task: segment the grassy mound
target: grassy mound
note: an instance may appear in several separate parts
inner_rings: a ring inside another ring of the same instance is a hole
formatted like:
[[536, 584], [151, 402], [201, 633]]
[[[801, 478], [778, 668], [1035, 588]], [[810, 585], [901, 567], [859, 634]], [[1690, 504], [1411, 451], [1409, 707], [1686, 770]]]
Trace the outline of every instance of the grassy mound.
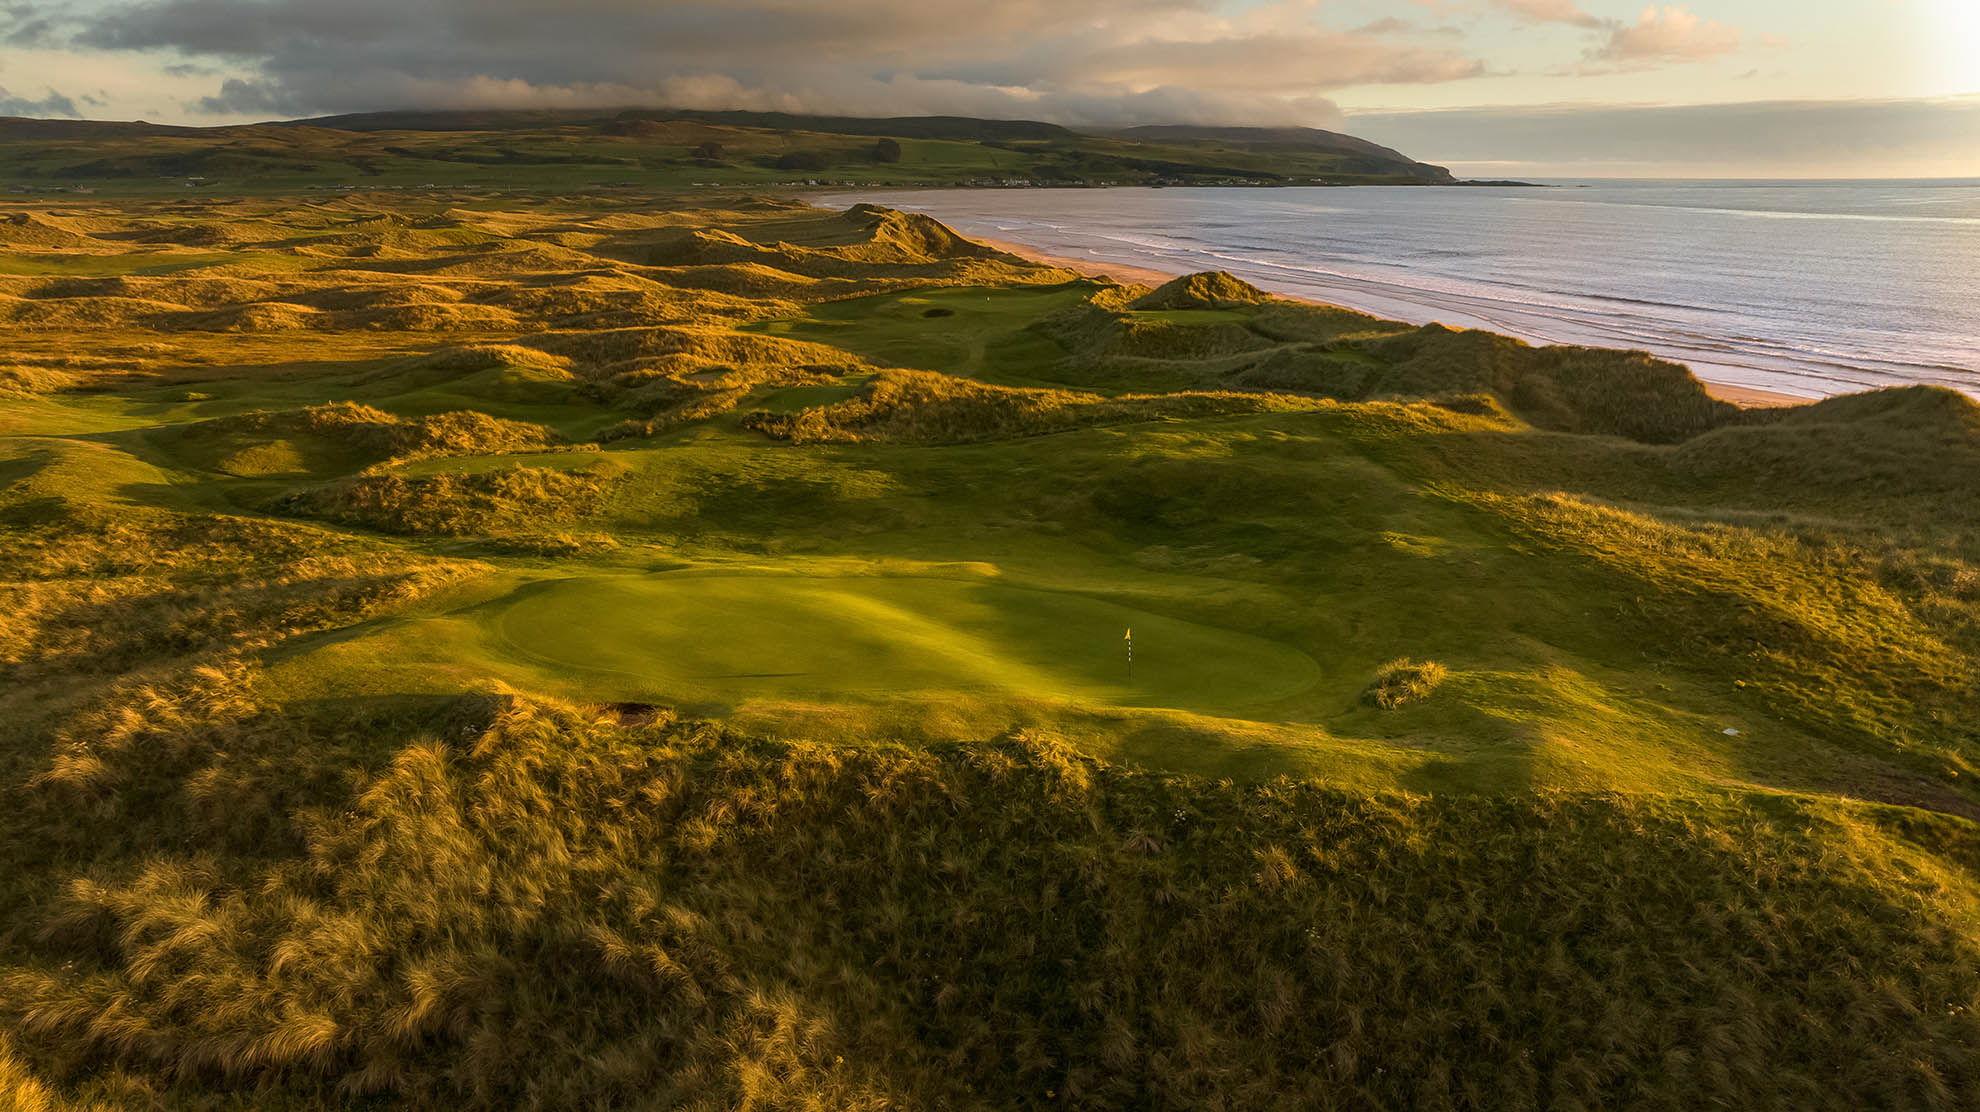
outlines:
[[1878, 424], [1897, 431], [1942, 437], [1980, 438], [1980, 401], [1944, 387], [1916, 386], [1878, 390], [1836, 397], [1805, 406], [1777, 411], [1772, 415], [1789, 425], [1816, 425], [1834, 423]]
[[22, 211], [15, 211], [0, 217], [0, 244], [16, 250], [60, 252], [109, 252], [117, 250], [114, 245], [103, 243], [88, 235], [66, 226], [68, 222], [45, 214]]
[[744, 363], [794, 365], [845, 362], [845, 352], [827, 346], [711, 328], [642, 328], [553, 335], [536, 338], [533, 345], [548, 353], [572, 360], [578, 367], [613, 372], [636, 360], [679, 357], [704, 363]]
[[507, 367], [520, 367], [561, 372], [566, 371], [568, 361], [537, 348], [510, 343], [491, 343], [446, 347], [373, 372], [361, 381], [373, 381], [398, 375], [431, 371], [451, 375], [461, 375]]
[[1744, 419], [1736, 406], [1712, 398], [1686, 368], [1641, 353], [1570, 347], [1534, 347], [1515, 339], [1481, 331], [1455, 331], [1436, 324], [1415, 328], [1339, 310], [1283, 305], [1246, 309], [1240, 291], [1224, 290], [1204, 275], [1176, 281], [1122, 309], [1106, 290], [1084, 304], [1041, 319], [1032, 326], [1067, 351], [1060, 373], [1069, 382], [1112, 388], [1155, 385], [1170, 389], [1242, 389], [1303, 393], [1350, 401], [1424, 399], [1502, 408], [1539, 427], [1562, 432], [1620, 436], [1648, 443], [1675, 443]]
[[853, 366], [750, 364], [736, 366], [686, 359], [669, 359], [614, 375], [595, 387], [596, 395], [618, 409], [639, 414], [603, 429], [598, 436], [601, 442], [644, 437], [727, 414], [769, 390], [773, 398], [808, 389], [839, 390], [842, 375], [862, 373], [863, 369]]
[[75, 300], [26, 299], [0, 296], [0, 320], [21, 329], [48, 330], [74, 330], [96, 328], [126, 328], [137, 322], [156, 319], [179, 311], [177, 305], [133, 298], [103, 297]]
[[191, 310], [160, 316], [155, 320], [159, 328], [214, 332], [244, 332], [249, 333], [291, 331], [334, 326], [334, 322], [325, 320], [326, 314], [308, 307], [281, 303], [255, 303], [214, 310]]
[[676, 227], [663, 229], [634, 239], [621, 238], [611, 246], [598, 249], [599, 253], [650, 266], [723, 266], [735, 264], [761, 264], [763, 260], [777, 258], [776, 253], [734, 233], [718, 229]]
[[1448, 669], [1442, 664], [1432, 661], [1417, 662], [1407, 658], [1400, 658], [1383, 666], [1364, 695], [1365, 700], [1386, 710], [1392, 710], [1428, 697], [1448, 676]]
[[[849, 292], [843, 284], [835, 288], [826, 280], [790, 273], [765, 264], [752, 262], [739, 264], [675, 267], [660, 275], [667, 283], [682, 288], [730, 295], [743, 299], [798, 300], [829, 294]], [[751, 305], [746, 315], [786, 315], [795, 310], [795, 306], [788, 306], [784, 313], [779, 314], [775, 305], [766, 307]]]
[[[47, 490], [75, 490], [71, 464], [58, 459], [24, 481], [0, 484], [0, 659], [0, 681], [42, 715], [108, 678], [125, 679], [161, 662], [219, 652], [250, 652], [305, 630], [332, 628], [393, 610], [460, 580], [475, 569], [459, 562], [364, 549], [309, 527], [229, 517], [102, 511], [101, 505], [74, 504], [49, 514]], [[21, 749], [0, 747], [0, 768], [20, 755]], [[99, 458], [84, 462], [96, 475], [112, 469]]]
[[1686, 668], [1716, 663], [1775, 716], [1797, 722], [1833, 742], [1900, 760], [1939, 783], [1970, 783], [1980, 772], [1980, 724], [1963, 712], [1980, 694], [1980, 671], [1970, 653], [1980, 629], [1970, 605], [1980, 597], [1980, 579], [1966, 584], [1967, 600], [1935, 612], [1919, 603], [1920, 583], [1883, 582], [1865, 572], [1863, 556], [1820, 532], [1807, 540], [1789, 533], [1634, 512], [1557, 494], [1520, 497], [1482, 496], [1477, 500], [1522, 536], [1555, 551], [1569, 553], [1618, 582], [1616, 620], [1645, 639], [1644, 653]]
[[551, 335], [534, 341], [541, 349], [566, 362], [584, 379], [589, 397], [630, 417], [601, 431], [602, 441], [644, 436], [730, 412], [766, 390], [835, 384], [844, 376], [869, 373], [871, 369], [849, 358], [843, 350], [821, 345], [705, 327], [701, 328], [644, 328]]
[[285, 497], [274, 506], [277, 511], [400, 534], [453, 536], [539, 531], [544, 525], [573, 523], [597, 511], [614, 478], [609, 468], [569, 470], [516, 466], [496, 471], [407, 476], [394, 473], [365, 475]]
[[0, 396], [20, 397], [38, 394], [53, 393], [72, 388], [83, 381], [81, 376], [71, 371], [44, 366], [0, 365]]
[[391, 287], [341, 286], [292, 297], [296, 302], [325, 310], [346, 311], [450, 305], [460, 303], [467, 296], [462, 290], [445, 285], [422, 284], [408, 287], [404, 286]]
[[1841, 510], [1889, 521], [1916, 521], [1927, 515], [1942, 522], [1980, 523], [1980, 506], [1969, 495], [1980, 482], [1980, 404], [1956, 392], [1926, 386], [1882, 390], [1751, 415], [1743, 422], [1685, 442], [1673, 464], [1691, 482], [1735, 489], [1753, 506], [1796, 507], [1815, 514]]
[[1098, 425], [1310, 409], [1312, 404], [1289, 396], [1245, 393], [1189, 393], [1108, 397], [1069, 391], [999, 387], [927, 372], [889, 371], [873, 375], [851, 399], [790, 414], [752, 413], [744, 422], [774, 438], [801, 443], [885, 440], [926, 443], [953, 443], [1036, 435]]
[[847, 209], [840, 219], [859, 230], [865, 240], [840, 248], [841, 256], [872, 263], [919, 262], [962, 258], [983, 259], [1008, 257], [990, 247], [964, 238], [936, 220], [923, 214], [904, 212], [869, 204], [859, 204]]
[[231, 223], [175, 223], [145, 222], [122, 233], [117, 237], [130, 242], [149, 244], [166, 244], [191, 247], [226, 247], [257, 243], [266, 235], [264, 228], [252, 224], [242, 225]]
[[196, 276], [139, 276], [121, 275], [102, 277], [74, 276], [51, 279], [20, 279], [22, 296], [43, 301], [71, 301], [77, 299], [122, 299], [130, 302], [177, 307], [212, 306], [269, 299], [283, 292], [282, 285], [275, 282], [212, 276], [204, 273]]
[[672, 226], [628, 228], [610, 231], [583, 249], [601, 256], [646, 267], [679, 268], [702, 271], [718, 288], [738, 289], [750, 279], [760, 283], [768, 276], [783, 275], [787, 290], [823, 280], [869, 282], [945, 272], [961, 265], [994, 264], [1017, 274], [1012, 257], [962, 237], [929, 217], [863, 204], [839, 213], [781, 207], [774, 212], [782, 219], [744, 220], [726, 228]]
[[1434, 324], [1410, 332], [1363, 343], [1357, 348], [1382, 364], [1362, 385], [1363, 396], [1448, 396], [1490, 392], [1533, 424], [1560, 431], [1621, 436], [1649, 443], [1674, 443], [1733, 420], [1738, 408], [1713, 398], [1686, 368], [1641, 353], [1559, 346], [1536, 348], [1517, 340], [1481, 331], [1453, 331]]
[[1163, 311], [1209, 309], [1224, 309], [1258, 304], [1269, 300], [1271, 295], [1223, 271], [1197, 273], [1176, 278], [1131, 302], [1130, 308], [1139, 311]]
[[344, 402], [278, 412], [263, 411], [191, 424], [179, 434], [181, 445], [206, 469], [244, 476], [334, 472], [389, 460], [404, 462], [437, 457], [509, 454], [550, 450], [563, 444], [565, 439], [544, 426], [493, 417], [476, 411], [455, 411], [408, 420], [369, 406]]

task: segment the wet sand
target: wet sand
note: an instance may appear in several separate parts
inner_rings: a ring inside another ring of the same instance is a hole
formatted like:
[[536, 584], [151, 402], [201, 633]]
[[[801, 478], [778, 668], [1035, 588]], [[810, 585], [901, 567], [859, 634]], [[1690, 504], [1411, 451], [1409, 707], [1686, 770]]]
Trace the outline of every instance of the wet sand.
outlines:
[[[1049, 254], [1023, 244], [982, 237], [973, 237], [976, 241], [1013, 255], [1041, 264], [1069, 269], [1089, 276], [1109, 278], [1122, 283], [1158, 286], [1186, 272], [1181, 270], [1168, 271], [1122, 263]], [[1741, 385], [1718, 383], [1702, 380], [1711, 396], [1745, 408], [1776, 408], [1809, 404], [1813, 399]], [[1274, 294], [1286, 300], [1320, 304], [1318, 300], [1283, 294]]]
[[[1089, 276], [1106, 277], [1122, 283], [1158, 286], [1184, 273], [1180, 270], [1167, 271], [1121, 263], [1053, 255], [1022, 244], [981, 237], [971, 237], [976, 241], [1013, 255], [1041, 264], [1070, 269]], [[1297, 301], [1306, 299], [1281, 295], [1274, 295]]]

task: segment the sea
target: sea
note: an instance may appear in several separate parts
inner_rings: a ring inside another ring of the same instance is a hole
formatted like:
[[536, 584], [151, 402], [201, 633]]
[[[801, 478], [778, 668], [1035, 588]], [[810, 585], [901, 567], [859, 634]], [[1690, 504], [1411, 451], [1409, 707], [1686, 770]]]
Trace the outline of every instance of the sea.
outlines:
[[[1528, 186], [1028, 189], [889, 191], [856, 198], [932, 215], [965, 234], [1007, 240], [1057, 256], [1177, 272], [1224, 269], [1263, 288], [1404, 321], [1495, 330], [1534, 342], [1642, 349], [1687, 365], [1704, 380], [1811, 398], [1895, 384], [1934, 383], [1980, 396], [1980, 179], [1929, 181], [1678, 181], [1558, 180]], [[844, 194], [818, 203], [850, 204]]]

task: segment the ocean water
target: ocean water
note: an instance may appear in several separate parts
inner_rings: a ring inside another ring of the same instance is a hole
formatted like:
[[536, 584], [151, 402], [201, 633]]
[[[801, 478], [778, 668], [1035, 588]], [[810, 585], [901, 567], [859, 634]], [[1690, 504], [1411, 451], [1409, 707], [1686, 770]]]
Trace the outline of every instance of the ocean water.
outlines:
[[[1813, 398], [1894, 383], [1936, 383], [1980, 395], [1980, 180], [1920, 182], [1560, 181], [1543, 188], [1234, 188], [938, 190], [876, 193], [858, 198], [931, 214], [965, 233], [1022, 243], [1051, 254], [1178, 271], [1224, 269], [1274, 292], [1306, 297], [1406, 321], [1493, 329], [1532, 341], [1645, 349], [1690, 366], [1701, 378]], [[818, 203], [852, 203], [842, 195]]]

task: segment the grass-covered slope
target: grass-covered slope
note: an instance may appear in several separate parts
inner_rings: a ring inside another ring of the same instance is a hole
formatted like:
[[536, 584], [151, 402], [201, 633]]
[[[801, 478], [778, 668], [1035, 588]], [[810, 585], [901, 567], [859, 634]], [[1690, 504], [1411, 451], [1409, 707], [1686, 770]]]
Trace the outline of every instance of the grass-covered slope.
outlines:
[[[232, 1090], [265, 1105], [312, 1108], [373, 1095], [407, 1107], [1664, 1107], [1961, 1107], [1980, 1097], [1973, 942], [1960, 926], [1973, 877], [1946, 871], [1874, 819], [1789, 800], [1668, 804], [1612, 796], [1412, 797], [1350, 793], [1311, 782], [1231, 785], [1105, 767], [1030, 736], [961, 749], [856, 751], [780, 746], [663, 722], [627, 728], [565, 709], [501, 698], [440, 707], [422, 737], [400, 721], [371, 722], [361, 751], [338, 746], [333, 726], [289, 721], [216, 672], [96, 731], [32, 786], [28, 814], [56, 839], [41, 854], [83, 854], [103, 871], [49, 893], [36, 964], [0, 978], [15, 1051], [93, 1095], [150, 1101]], [[183, 847], [113, 869], [117, 845]], [[353, 788], [335, 784], [343, 760], [367, 769]]]
[[1760, 413], [1715, 402], [1683, 368], [1632, 353], [1550, 348], [1274, 300], [1222, 275], [1130, 288], [1024, 263], [909, 215], [741, 198], [694, 210], [665, 197], [372, 196], [294, 202], [18, 204], [0, 220], [19, 240], [0, 273], [0, 1107], [630, 1107], [1966, 1107], [1980, 1100], [1974, 1007], [1980, 754], [1980, 406], [1946, 390], [1897, 390]]
[[768, 113], [629, 110], [624, 112], [562, 111], [380, 113], [265, 125], [195, 128], [0, 117], [0, 180], [49, 191], [79, 184], [121, 193], [184, 192], [186, 186], [235, 194], [302, 188], [487, 186], [548, 189], [603, 185], [671, 188], [771, 183], [1049, 185], [1173, 183], [1449, 185], [1451, 174], [1371, 143], [1329, 133], [1242, 129], [1243, 137], [1154, 129], [1112, 134], [1085, 134], [1034, 122], [940, 117], [865, 119]]

